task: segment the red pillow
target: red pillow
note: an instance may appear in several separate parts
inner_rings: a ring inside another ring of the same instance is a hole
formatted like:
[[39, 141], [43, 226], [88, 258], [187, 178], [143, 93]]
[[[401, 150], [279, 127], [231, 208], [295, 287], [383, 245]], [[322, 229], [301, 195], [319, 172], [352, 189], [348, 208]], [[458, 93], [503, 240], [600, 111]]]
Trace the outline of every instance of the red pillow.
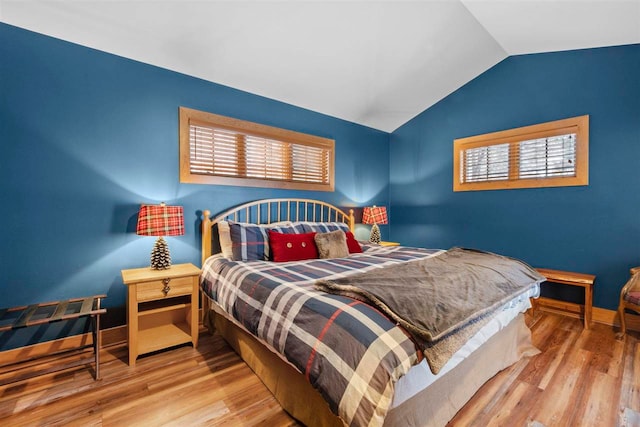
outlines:
[[363, 253], [362, 248], [358, 241], [355, 238], [352, 232], [351, 231], [347, 231], [346, 233], [345, 231], [347, 245], [348, 247], [349, 253]]
[[318, 251], [314, 239], [316, 232], [299, 234], [285, 234], [269, 230], [270, 248], [273, 261], [278, 262], [294, 261], [318, 258]]

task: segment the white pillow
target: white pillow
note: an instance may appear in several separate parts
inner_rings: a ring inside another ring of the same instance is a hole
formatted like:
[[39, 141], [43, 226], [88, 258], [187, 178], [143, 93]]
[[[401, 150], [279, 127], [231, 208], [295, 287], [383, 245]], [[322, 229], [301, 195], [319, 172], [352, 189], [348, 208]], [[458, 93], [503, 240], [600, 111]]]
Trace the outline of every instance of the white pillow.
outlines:
[[232, 246], [229, 223], [226, 221], [219, 221], [218, 224], [219, 241], [222, 255], [226, 258], [233, 259]]
[[262, 226], [269, 227], [278, 227], [293, 226], [293, 222], [288, 220], [283, 221], [275, 222], [267, 224], [262, 224]]

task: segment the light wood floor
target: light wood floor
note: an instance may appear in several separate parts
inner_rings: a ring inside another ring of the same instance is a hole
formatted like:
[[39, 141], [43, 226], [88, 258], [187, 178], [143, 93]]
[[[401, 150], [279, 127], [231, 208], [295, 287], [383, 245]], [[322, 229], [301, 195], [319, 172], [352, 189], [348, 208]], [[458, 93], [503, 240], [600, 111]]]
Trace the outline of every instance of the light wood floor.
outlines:
[[[210, 336], [203, 331], [198, 349], [183, 347], [141, 358], [133, 369], [126, 364], [126, 348], [122, 346], [103, 349], [102, 381], [94, 382], [88, 369], [78, 368], [0, 387], [0, 426], [42, 425], [106, 425], [146, 426], [169, 425], [294, 426], [299, 425], [287, 415], [253, 373], [218, 336]], [[534, 342], [543, 353], [530, 359], [522, 360], [490, 380], [457, 415], [449, 424], [456, 426], [640, 426], [640, 353], [639, 334], [632, 332], [622, 341], [616, 340], [612, 328], [597, 324], [589, 331], [584, 331], [579, 320], [541, 312], [527, 320], [533, 331]]]

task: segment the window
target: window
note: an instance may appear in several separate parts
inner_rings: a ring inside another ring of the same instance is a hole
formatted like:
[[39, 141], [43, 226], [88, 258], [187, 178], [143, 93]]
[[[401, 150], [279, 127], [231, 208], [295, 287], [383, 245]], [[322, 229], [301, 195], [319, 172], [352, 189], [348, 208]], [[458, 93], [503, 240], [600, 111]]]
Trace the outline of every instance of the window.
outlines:
[[180, 182], [191, 183], [281, 188], [326, 191], [334, 191], [334, 140], [268, 126], [181, 107], [180, 112]]
[[454, 191], [465, 191], [522, 188], [588, 185], [588, 153], [589, 115], [557, 121], [454, 140], [454, 176], [453, 183]]

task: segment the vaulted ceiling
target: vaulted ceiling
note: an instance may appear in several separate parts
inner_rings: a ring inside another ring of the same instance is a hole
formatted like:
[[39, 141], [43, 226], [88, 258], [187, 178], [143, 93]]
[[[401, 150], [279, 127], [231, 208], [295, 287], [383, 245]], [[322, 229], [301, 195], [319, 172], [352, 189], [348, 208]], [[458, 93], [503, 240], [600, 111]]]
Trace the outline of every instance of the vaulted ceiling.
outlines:
[[204, 79], [382, 130], [391, 132], [410, 119], [510, 55], [640, 43], [640, 0], [493, 0], [387, 1], [196, 1], [162, 0], [44, 1], [0, 0], [0, 21], [72, 42]]

